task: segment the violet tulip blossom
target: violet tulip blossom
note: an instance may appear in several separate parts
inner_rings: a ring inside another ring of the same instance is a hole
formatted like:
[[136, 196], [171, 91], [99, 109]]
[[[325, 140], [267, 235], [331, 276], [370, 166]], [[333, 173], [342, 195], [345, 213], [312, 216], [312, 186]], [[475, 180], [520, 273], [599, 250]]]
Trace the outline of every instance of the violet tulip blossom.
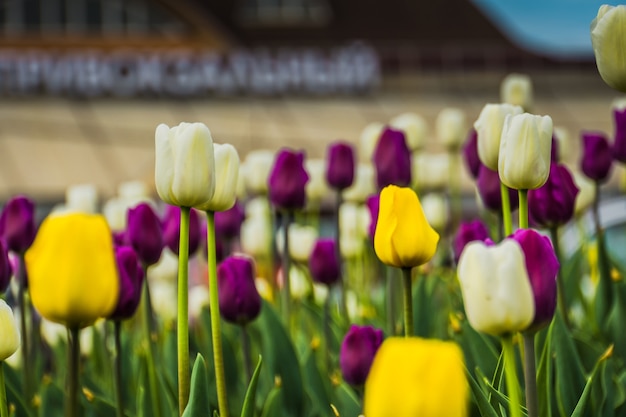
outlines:
[[318, 239], [315, 244], [309, 258], [309, 267], [313, 281], [330, 286], [337, 282], [340, 277], [340, 265], [337, 252], [336, 243], [334, 239], [323, 238], [325, 239]]
[[138, 306], [141, 299], [141, 293], [144, 276], [143, 269], [135, 252], [131, 247], [125, 246], [120, 246], [115, 249], [115, 254], [119, 279], [119, 293], [117, 305], [114, 311], [109, 318], [116, 320], [127, 319], [133, 316]]
[[228, 256], [217, 268], [219, 303], [220, 313], [226, 321], [240, 325], [244, 325], [255, 319], [259, 315], [261, 308], [261, 298], [256, 288], [255, 283], [254, 261], [249, 257], [240, 255]]
[[484, 241], [489, 238], [489, 231], [482, 221], [477, 220], [466, 222], [462, 222], [460, 225], [452, 243], [455, 263], [458, 263], [460, 257], [463, 250], [468, 243], [474, 241]]
[[326, 179], [329, 185], [334, 189], [341, 190], [348, 188], [353, 184], [355, 173], [355, 153], [352, 145], [345, 142], [335, 142], [329, 146], [327, 152]]
[[537, 189], [529, 190], [528, 195], [529, 214], [533, 222], [540, 227], [549, 228], [557, 227], [566, 223], [573, 217], [576, 199], [579, 190], [575, 183], [571, 174], [565, 165], [560, 164], [553, 162], [551, 166], [547, 182], [541, 187]]
[[244, 220], [245, 216], [244, 210], [242, 206], [239, 202], [236, 202], [229, 210], [215, 212], [215, 233], [217, 238], [233, 239], [239, 237], [241, 226]]
[[[179, 254], [180, 228], [180, 218], [181, 214], [180, 207], [168, 205], [165, 214], [162, 225], [163, 235], [164, 241], [167, 247], [173, 252], [178, 255]], [[201, 223], [199, 215], [195, 209], [191, 209], [189, 219], [189, 243], [188, 247], [190, 255], [194, 254], [199, 247], [201, 242]]]
[[376, 170], [376, 178], [378, 189], [381, 189], [391, 184], [399, 186], [407, 186], [411, 184], [411, 153], [406, 143], [404, 132], [390, 128], [385, 128], [380, 137], [374, 153], [373, 160]]
[[482, 164], [479, 157], [478, 150], [478, 135], [476, 129], [471, 129], [462, 150], [464, 160], [467, 168], [470, 174], [473, 179], [477, 179], [479, 173], [480, 167]]
[[581, 168], [583, 173], [589, 178], [597, 182], [603, 182], [607, 180], [612, 166], [613, 155], [607, 138], [605, 134], [600, 132], [585, 132], [582, 134], [583, 146], [583, 150], [581, 162]]
[[150, 205], [146, 203], [140, 203], [135, 207], [128, 210], [127, 215], [126, 241], [128, 241], [134, 250], [142, 264], [146, 267], [157, 263], [161, 256], [164, 245], [163, 233], [160, 219]]
[[305, 156], [303, 152], [299, 152], [288, 149], [281, 149], [277, 155], [273, 165], [268, 179], [269, 193], [269, 200], [275, 207], [285, 210], [294, 210], [304, 208], [306, 201], [306, 193], [305, 188], [308, 181], [309, 177], [304, 167], [304, 160]]
[[0, 293], [4, 293], [7, 289], [10, 283], [11, 278], [13, 270], [8, 254], [7, 248], [2, 239], [0, 239]]
[[10, 199], [4, 207], [0, 216], [0, 238], [4, 240], [9, 250], [22, 255], [32, 245], [37, 231], [35, 223], [35, 205], [33, 201], [24, 196], [17, 196]]
[[362, 326], [352, 325], [343, 340], [340, 349], [340, 367], [344, 380], [350, 384], [356, 386], [360, 386], [364, 384], [366, 380], [374, 358], [379, 348], [383, 341], [383, 334], [382, 330], [369, 326]]
[[615, 130], [614, 130], [613, 153], [613, 158], [618, 161], [626, 164], [626, 102], [623, 105], [614, 107], [613, 112], [614, 124]]
[[378, 218], [380, 202], [380, 198], [379, 194], [369, 196], [366, 201], [366, 205], [369, 211], [370, 216], [369, 233], [370, 238], [373, 242], [376, 229]]
[[[497, 171], [494, 171], [483, 165], [481, 165], [477, 179], [476, 185], [482, 201], [486, 208], [497, 213], [501, 213], [502, 209], [502, 205], [500, 181], [499, 175]], [[510, 207], [512, 211], [518, 208], [519, 202], [517, 190], [509, 189], [509, 195]]]

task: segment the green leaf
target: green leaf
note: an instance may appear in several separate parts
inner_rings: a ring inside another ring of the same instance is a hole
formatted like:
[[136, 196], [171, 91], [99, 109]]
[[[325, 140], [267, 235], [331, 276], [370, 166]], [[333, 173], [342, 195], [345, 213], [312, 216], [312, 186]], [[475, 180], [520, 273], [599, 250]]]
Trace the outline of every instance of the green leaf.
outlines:
[[[334, 396], [336, 403], [332, 404], [337, 410], [341, 417], [356, 417], [362, 414], [362, 406], [360, 401], [352, 388], [342, 381], [335, 389]], [[321, 410], [325, 413], [322, 415], [326, 415], [326, 410]]]
[[191, 378], [190, 395], [188, 404], [183, 413], [183, 417], [204, 417], [210, 410], [210, 405], [208, 399], [208, 378], [207, 374], [206, 363], [202, 355], [198, 352], [193, 368]]
[[266, 399], [263, 409], [262, 417], [267, 417], [282, 416], [284, 411], [283, 404], [283, 400], [281, 395], [282, 387], [274, 387], [270, 392]]
[[318, 368], [315, 356], [313, 351], [311, 349], [306, 353], [303, 365], [304, 379], [305, 387], [311, 398], [313, 407], [318, 409], [321, 412], [327, 408], [331, 402], [326, 386]]
[[466, 368], [466, 373], [472, 394], [475, 402], [480, 412], [481, 417], [500, 417], [496, 411], [490, 403], [486, 395], [483, 391], [479, 384]]
[[15, 410], [14, 417], [30, 417], [34, 415], [34, 413], [28, 405], [26, 400], [24, 397], [21, 379], [17, 371], [12, 368], [5, 363], [2, 367], [4, 372], [7, 403], [7, 407], [11, 404], [15, 406]]
[[[476, 368], [476, 373], [479, 380], [482, 386], [486, 389], [489, 394], [490, 398], [489, 402], [493, 409], [497, 411], [497, 406], [503, 407], [508, 410], [510, 406], [509, 398], [493, 386], [490, 381], [482, 372], [479, 368]], [[522, 405], [522, 415], [527, 415], [526, 409]]]
[[545, 417], [552, 417], [553, 398], [554, 394], [553, 377], [553, 368], [552, 370], [553, 359], [551, 343], [552, 337], [552, 331], [554, 324], [554, 319], [549, 327], [547, 333], [541, 354], [537, 370], [537, 384], [539, 411], [539, 415]]
[[255, 405], [255, 401], [257, 386], [262, 366], [262, 356], [259, 356], [258, 362], [247, 389], [241, 413], [241, 417], [253, 417], [254, 413]]
[[52, 382], [48, 382], [43, 384], [41, 388], [40, 393], [41, 403], [39, 409], [39, 417], [48, 417], [50, 414], [50, 410], [58, 410], [60, 413], [64, 408], [64, 391], [57, 384]]
[[587, 380], [585, 386], [576, 406], [571, 415], [571, 417], [581, 417], [591, 415], [597, 415], [593, 410], [591, 412], [587, 410], [587, 405], [592, 389], [593, 383], [597, 378], [599, 370], [609, 357], [611, 356], [613, 347], [611, 346], [600, 358], [596, 364], [591, 374]]
[[455, 335], [455, 339], [463, 349], [467, 368], [472, 369], [478, 367], [487, 375], [494, 375], [497, 364], [500, 355], [493, 342], [489, 337], [475, 331], [469, 324], [467, 320], [461, 320], [461, 331]]

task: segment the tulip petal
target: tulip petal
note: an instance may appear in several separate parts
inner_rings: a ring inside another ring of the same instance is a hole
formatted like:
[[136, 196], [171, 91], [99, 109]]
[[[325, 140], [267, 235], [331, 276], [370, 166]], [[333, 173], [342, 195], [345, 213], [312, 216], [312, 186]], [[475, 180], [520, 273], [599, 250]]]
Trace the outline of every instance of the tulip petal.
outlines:
[[598, 70], [603, 80], [610, 86], [621, 92], [626, 92], [626, 6], [622, 5], [615, 7], [604, 5], [599, 10], [598, 14], [591, 24], [591, 40], [595, 55]]

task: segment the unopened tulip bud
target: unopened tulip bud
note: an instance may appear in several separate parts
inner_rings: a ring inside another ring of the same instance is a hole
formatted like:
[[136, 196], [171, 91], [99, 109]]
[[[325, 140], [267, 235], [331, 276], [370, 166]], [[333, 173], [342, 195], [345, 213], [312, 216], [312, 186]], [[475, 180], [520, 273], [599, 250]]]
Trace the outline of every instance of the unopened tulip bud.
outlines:
[[20, 336], [15, 318], [11, 309], [4, 300], [0, 299], [0, 333], [3, 337], [0, 337], [0, 362], [5, 360], [14, 354], [20, 346]]
[[412, 160], [413, 180], [412, 187], [421, 191], [434, 191], [444, 190], [449, 185], [450, 167], [450, 153], [445, 153], [435, 154], [422, 152], [413, 155]]
[[304, 167], [304, 153], [295, 151], [288, 149], [282, 149], [278, 153], [268, 179], [269, 193], [269, 198], [272, 204], [278, 209], [289, 210], [301, 209], [305, 206], [306, 198], [306, 193], [305, 188], [308, 181], [309, 177]]
[[433, 228], [439, 232], [444, 232], [449, 218], [449, 208], [447, 199], [440, 193], [429, 193], [424, 196], [421, 201], [424, 213], [428, 222]]
[[[289, 226], [289, 249], [289, 254], [292, 259], [299, 262], [307, 262], [310, 256], [318, 236], [317, 229], [311, 226], [306, 226], [295, 223]], [[284, 233], [282, 228], [278, 230], [276, 237], [276, 245], [278, 250], [281, 254], [284, 253]]]
[[370, 161], [378, 144], [379, 139], [382, 133], [385, 128], [385, 124], [374, 122], [369, 124], [365, 127], [361, 133], [359, 142], [360, 146], [360, 153], [363, 161]]
[[415, 151], [420, 149], [424, 146], [428, 132], [428, 125], [422, 116], [412, 113], [404, 113], [392, 118], [389, 124], [392, 128], [403, 131], [408, 146], [411, 151]]
[[533, 88], [531, 79], [528, 75], [513, 73], [506, 76], [501, 83], [500, 88], [500, 96], [502, 102], [522, 107], [526, 112], [530, 111], [533, 105]]
[[353, 146], [346, 142], [337, 142], [330, 144], [327, 150], [327, 159], [325, 176], [328, 184], [333, 188], [337, 190], [343, 190], [351, 186], [354, 182], [355, 170], [355, 152]]
[[626, 92], [626, 59], [624, 56], [624, 50], [626, 50], [626, 38], [624, 35], [624, 27], [626, 27], [626, 5], [619, 5], [615, 7], [608, 5], [603, 5], [599, 8], [597, 16], [591, 23], [591, 40], [595, 55], [597, 67], [600, 74], [605, 83], [617, 90], [622, 92]]
[[268, 190], [268, 179], [274, 162], [275, 156], [273, 152], [269, 150], [253, 150], [245, 157], [245, 184], [248, 192], [254, 195], [267, 194]]
[[477, 144], [479, 157], [482, 163], [494, 171], [498, 171], [498, 161], [500, 149], [500, 144], [503, 131], [504, 122], [507, 115], [514, 115], [523, 114], [523, 108], [509, 104], [486, 104], [483, 108], [479, 117], [473, 125], [477, 132], [478, 140]]
[[254, 216], [252, 217], [248, 217], [242, 224], [240, 237], [242, 250], [245, 253], [257, 257], [265, 257], [271, 254], [271, 238], [272, 234], [271, 225], [268, 218], [264, 218], [259, 216]]
[[66, 210], [73, 211], [92, 214], [98, 212], [98, 191], [94, 184], [82, 184], [80, 185], [74, 185], [67, 188], [66, 193]]
[[528, 198], [529, 214], [534, 223], [542, 227], [549, 228], [556, 227], [565, 224], [573, 217], [576, 198], [578, 191], [571, 174], [565, 165], [556, 163], [552, 163], [549, 176], [547, 182], [541, 187], [537, 189], [529, 191]]
[[[477, 179], [476, 186], [482, 202], [486, 208], [493, 212], [500, 213], [502, 212], [502, 199], [499, 172], [491, 170], [485, 166], [481, 165]], [[519, 203], [517, 191], [509, 188], [508, 191], [509, 195], [510, 209], [513, 210], [517, 209]]]
[[119, 279], [119, 292], [117, 306], [109, 318], [116, 320], [127, 319], [133, 316], [138, 306], [141, 299], [142, 288], [144, 276], [143, 270], [133, 249], [126, 246], [122, 246], [115, 249], [115, 254]]
[[254, 264], [253, 259], [245, 256], [230, 256], [223, 261], [219, 266], [217, 270], [219, 294], [219, 307], [222, 317], [229, 322], [244, 325], [255, 319], [259, 315], [261, 308], [261, 298], [255, 286], [255, 279]]
[[[180, 225], [181, 211], [179, 206], [167, 206], [162, 224], [163, 230], [163, 239], [167, 247], [174, 253], [178, 255], [179, 253], [180, 235]], [[201, 221], [198, 212], [194, 210], [190, 210], [189, 221], [189, 241], [188, 245], [189, 255], [194, 254], [198, 248], [201, 242]]]
[[461, 223], [452, 243], [455, 261], [458, 264], [459, 259], [463, 250], [468, 243], [475, 241], [484, 241], [490, 236], [487, 228], [483, 222], [478, 220], [467, 222], [463, 222]]
[[234, 205], [236, 198], [236, 189], [238, 180], [240, 159], [236, 150], [231, 144], [214, 144], [213, 148], [215, 166], [214, 171], [216, 177], [214, 193], [210, 199], [204, 203], [196, 206], [199, 210], [216, 212], [228, 210]]
[[575, 171], [573, 174], [574, 181], [579, 191], [576, 198], [574, 210], [575, 215], [579, 217], [584, 214], [593, 204], [595, 200], [595, 186], [594, 182], [580, 172]]
[[613, 148], [613, 158], [618, 161], [626, 164], [626, 98], [621, 98], [623, 99], [616, 100], [613, 104], [614, 135]]
[[120, 198], [112, 198], [107, 200], [103, 206], [102, 212], [106, 219], [109, 226], [113, 232], [117, 232], [122, 231], [126, 228], [128, 204]]
[[309, 179], [305, 187], [307, 203], [308, 202], [316, 204], [320, 204], [321, 200], [329, 194], [330, 190], [326, 181], [326, 162], [321, 159], [307, 159], [304, 164]]
[[467, 132], [467, 129], [465, 113], [460, 109], [456, 108], [446, 108], [441, 110], [436, 119], [436, 128], [437, 136], [442, 145], [448, 149], [458, 149], [462, 144]]
[[35, 221], [35, 205], [31, 200], [24, 196], [18, 196], [9, 200], [2, 210], [0, 217], [0, 236], [5, 242], [8, 249], [16, 253], [23, 253], [30, 247], [34, 240], [37, 232]]
[[309, 259], [309, 267], [313, 281], [324, 284], [328, 286], [332, 285], [338, 281], [340, 277], [340, 262], [337, 256], [337, 251], [336, 244], [334, 239], [318, 239], [314, 246]]
[[376, 192], [375, 170], [372, 164], [366, 163], [362, 163], [357, 166], [355, 174], [355, 179], [352, 185], [343, 192], [343, 196], [344, 200], [353, 202], [362, 203], [371, 195]]
[[381, 189], [388, 185], [406, 186], [411, 183], [411, 153], [406, 144], [404, 134], [400, 131], [389, 128], [385, 128], [382, 133], [374, 153], [373, 161], [376, 168], [376, 180], [378, 188]]
[[582, 132], [583, 150], [581, 162], [581, 170], [587, 177], [597, 182], [603, 182], [607, 180], [611, 171], [613, 159], [611, 149], [606, 135], [600, 132]]
[[382, 330], [369, 326], [362, 326], [352, 325], [343, 339], [340, 350], [340, 366], [344, 380], [350, 384], [356, 386], [361, 386], [365, 383], [375, 356], [383, 341], [384, 336]]
[[470, 175], [474, 180], [477, 178], [481, 163], [478, 153], [478, 135], [475, 129], [471, 129], [462, 150], [463, 154], [463, 158], [466, 166]]
[[225, 211], [220, 211], [215, 213], [215, 233], [217, 238], [222, 238], [231, 239], [239, 237], [242, 223], [244, 220], [244, 210], [241, 204], [237, 202], [231, 208]]
[[126, 237], [143, 265], [148, 266], [155, 264], [160, 259], [164, 246], [165, 246], [161, 222], [151, 206], [147, 203], [141, 203], [135, 207], [128, 210], [127, 230]]

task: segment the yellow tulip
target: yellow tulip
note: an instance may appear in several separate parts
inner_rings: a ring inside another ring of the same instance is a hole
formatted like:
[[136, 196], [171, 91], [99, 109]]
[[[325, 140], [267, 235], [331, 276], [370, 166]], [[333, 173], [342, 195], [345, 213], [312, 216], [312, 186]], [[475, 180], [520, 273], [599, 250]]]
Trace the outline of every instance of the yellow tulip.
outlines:
[[385, 340], [379, 349], [375, 357], [365, 384], [364, 415], [370, 417], [464, 417], [468, 415], [468, 386], [465, 374], [463, 354], [460, 348], [453, 342], [415, 338], [392, 337]]
[[417, 195], [412, 189], [391, 185], [384, 188], [380, 194], [380, 205], [374, 240], [374, 246], [376, 254], [383, 263], [397, 267], [412, 267], [421, 265], [429, 261], [435, 254], [439, 237], [438, 233], [428, 223]]
[[84, 327], [93, 323], [96, 319], [107, 316], [115, 309], [118, 299], [119, 283], [111, 233], [104, 217], [100, 215], [77, 213], [50, 215], [42, 223], [33, 244], [25, 256], [29, 279], [29, 286], [33, 305], [44, 318], [71, 327]]

